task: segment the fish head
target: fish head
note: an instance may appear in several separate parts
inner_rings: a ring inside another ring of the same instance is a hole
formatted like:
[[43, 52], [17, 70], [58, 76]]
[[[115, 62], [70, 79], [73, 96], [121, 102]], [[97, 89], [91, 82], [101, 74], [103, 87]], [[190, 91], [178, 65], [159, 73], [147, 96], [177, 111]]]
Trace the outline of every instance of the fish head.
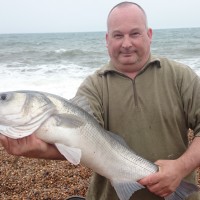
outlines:
[[[55, 112], [55, 106], [49, 99], [45, 94], [39, 92], [29, 91], [16, 91], [12, 92], [6, 92], [0, 93], [0, 133], [4, 133], [3, 134], [13, 138], [17, 138], [26, 136], [30, 134], [35, 130], [47, 119]], [[15, 133], [20, 132], [19, 135]]]
[[1, 120], [5, 119], [9, 116], [14, 114], [21, 113], [25, 104], [26, 100], [26, 94], [20, 93], [10, 92], [6, 92], [4, 93], [0, 93], [0, 118]]

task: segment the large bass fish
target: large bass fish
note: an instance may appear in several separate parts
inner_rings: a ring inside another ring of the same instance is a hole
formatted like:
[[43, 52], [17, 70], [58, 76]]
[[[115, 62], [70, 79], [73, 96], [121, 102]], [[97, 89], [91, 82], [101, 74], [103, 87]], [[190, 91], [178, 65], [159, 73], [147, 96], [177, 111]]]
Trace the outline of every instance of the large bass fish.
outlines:
[[[102, 128], [91, 114], [90, 109], [86, 101], [82, 98], [69, 101], [56, 95], [34, 91], [15, 91], [13, 92], [8, 92], [0, 93], [0, 133], [11, 138], [17, 139], [28, 136], [36, 131], [37, 137], [48, 143], [55, 144], [60, 153], [64, 155], [67, 160], [75, 165], [80, 163], [91, 169], [97, 173], [109, 179], [117, 194], [120, 200], [129, 200], [132, 194], [136, 191], [145, 187], [136, 182], [142, 178], [158, 171], [158, 166], [147, 160], [137, 155], [134, 151], [130, 149], [120, 137], [113, 133], [107, 131]], [[180, 185], [173, 194], [165, 198], [165, 200], [182, 200], [192, 193], [198, 191], [198, 187], [192, 184], [182, 181]]]

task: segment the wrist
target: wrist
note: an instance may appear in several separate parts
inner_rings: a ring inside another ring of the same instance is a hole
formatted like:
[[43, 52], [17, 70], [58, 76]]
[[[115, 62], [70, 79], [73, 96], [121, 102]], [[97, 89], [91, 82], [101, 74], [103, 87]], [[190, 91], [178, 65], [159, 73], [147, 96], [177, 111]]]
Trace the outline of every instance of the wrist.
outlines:
[[193, 161], [191, 160], [193, 159], [188, 159], [183, 157], [182, 155], [181, 157], [176, 160], [176, 161], [178, 168], [179, 171], [182, 177], [183, 178], [187, 176], [189, 174], [196, 169], [196, 167]]

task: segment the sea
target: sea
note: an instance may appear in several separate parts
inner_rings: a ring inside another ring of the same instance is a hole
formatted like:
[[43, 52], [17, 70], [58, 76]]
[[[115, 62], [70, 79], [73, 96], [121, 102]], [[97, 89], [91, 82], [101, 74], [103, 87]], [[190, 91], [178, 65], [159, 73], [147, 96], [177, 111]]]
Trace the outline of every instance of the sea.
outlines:
[[[77, 32], [73, 33], [51, 33], [17, 34], [0, 34], [0, 92], [18, 90], [34, 90], [52, 93], [63, 97], [69, 99], [73, 98], [81, 82], [89, 75], [109, 61], [109, 57], [107, 51], [105, 39], [105, 32]], [[153, 31], [153, 38], [151, 50], [153, 54], [164, 56], [186, 64], [192, 68], [200, 76], [200, 28], [182, 28], [180, 29], [157, 29]]]

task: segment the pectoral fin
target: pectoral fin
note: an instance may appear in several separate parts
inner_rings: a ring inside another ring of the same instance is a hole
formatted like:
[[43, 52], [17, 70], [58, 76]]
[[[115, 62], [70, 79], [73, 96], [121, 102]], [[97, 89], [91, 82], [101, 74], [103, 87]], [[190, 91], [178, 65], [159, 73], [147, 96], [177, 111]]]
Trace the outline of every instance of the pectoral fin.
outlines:
[[69, 128], [77, 128], [82, 126], [86, 123], [81, 119], [83, 118], [70, 114], [57, 114], [55, 118], [57, 121], [57, 126], [61, 126]]
[[55, 145], [61, 154], [64, 155], [65, 158], [71, 163], [75, 165], [78, 165], [80, 163], [81, 155], [81, 149], [70, 147], [67, 146], [62, 144], [55, 143]]

